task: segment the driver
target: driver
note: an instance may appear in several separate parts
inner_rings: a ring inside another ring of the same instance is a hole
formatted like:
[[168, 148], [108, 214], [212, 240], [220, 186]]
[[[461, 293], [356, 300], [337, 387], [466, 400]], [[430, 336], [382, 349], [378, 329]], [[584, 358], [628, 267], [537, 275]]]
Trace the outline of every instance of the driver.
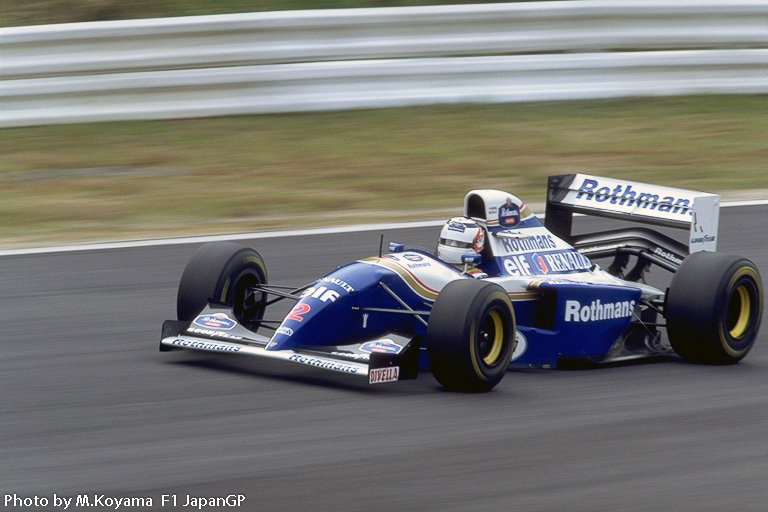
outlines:
[[[480, 254], [485, 246], [485, 231], [474, 221], [465, 217], [453, 217], [442, 227], [437, 248], [437, 256], [443, 261], [452, 265], [463, 266], [462, 255], [469, 254]], [[472, 268], [465, 271], [469, 274], [479, 278], [486, 275], [479, 270]]]

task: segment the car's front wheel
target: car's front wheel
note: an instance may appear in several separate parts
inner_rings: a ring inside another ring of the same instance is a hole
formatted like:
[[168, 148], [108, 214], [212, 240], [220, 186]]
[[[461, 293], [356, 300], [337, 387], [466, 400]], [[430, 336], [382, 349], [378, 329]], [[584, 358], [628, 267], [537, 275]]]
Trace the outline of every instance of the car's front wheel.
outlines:
[[267, 284], [267, 273], [265, 264], [258, 252], [253, 249], [229, 242], [214, 242], [203, 245], [191, 258], [184, 269], [179, 286], [177, 297], [177, 319], [184, 321], [191, 320], [212, 300], [232, 307], [236, 320], [248, 329], [257, 330], [263, 317], [266, 300], [266, 293], [259, 291], [257, 286]]
[[497, 284], [476, 280], [463, 279], [449, 283], [439, 294], [430, 315], [427, 334], [427, 352], [431, 370], [437, 381], [447, 389], [468, 392], [482, 392], [490, 390], [500, 382], [507, 370], [514, 350], [516, 327], [514, 311], [509, 297], [504, 289]]

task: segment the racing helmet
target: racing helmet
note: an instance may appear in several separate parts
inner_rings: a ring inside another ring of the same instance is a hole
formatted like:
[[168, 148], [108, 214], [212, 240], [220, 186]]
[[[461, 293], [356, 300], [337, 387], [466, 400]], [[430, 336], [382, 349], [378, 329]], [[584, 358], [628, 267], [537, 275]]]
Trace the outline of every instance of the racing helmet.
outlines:
[[462, 264], [461, 256], [465, 254], [479, 254], [483, 250], [485, 243], [485, 231], [474, 221], [465, 217], [453, 217], [442, 227], [437, 248], [437, 257], [449, 264]]

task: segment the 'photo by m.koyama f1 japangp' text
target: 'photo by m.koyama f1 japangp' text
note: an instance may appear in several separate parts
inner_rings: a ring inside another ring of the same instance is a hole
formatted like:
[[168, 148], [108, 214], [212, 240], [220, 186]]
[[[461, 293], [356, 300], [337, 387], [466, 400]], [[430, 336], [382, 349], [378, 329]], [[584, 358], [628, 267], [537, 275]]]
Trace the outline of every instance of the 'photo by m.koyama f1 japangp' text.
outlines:
[[167, 508], [171, 510], [187, 509], [196, 510], [217, 510], [242, 507], [246, 499], [244, 494], [232, 494], [221, 496], [200, 496], [168, 494], [164, 494], [157, 496], [112, 496], [104, 494], [80, 494], [72, 496], [66, 496], [55, 493], [49, 496], [24, 496], [16, 494], [4, 494], [3, 507], [9, 510], [33, 510], [39, 508], [43, 508], [51, 510], [72, 510], [82, 508], [105, 510], [123, 510], [127, 511], [145, 509]]

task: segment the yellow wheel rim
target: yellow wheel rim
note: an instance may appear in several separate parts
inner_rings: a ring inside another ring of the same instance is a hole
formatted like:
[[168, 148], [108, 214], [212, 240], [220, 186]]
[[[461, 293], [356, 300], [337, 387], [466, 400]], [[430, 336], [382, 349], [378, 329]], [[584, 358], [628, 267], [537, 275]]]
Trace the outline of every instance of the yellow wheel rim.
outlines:
[[739, 303], [735, 309], [737, 311], [736, 322], [730, 330], [729, 333], [731, 337], [737, 339], [744, 335], [749, 325], [751, 305], [751, 301], [749, 293], [745, 286], [741, 285], [736, 289], [734, 294], [731, 299], [733, 301], [738, 301]]
[[504, 337], [504, 328], [502, 319], [498, 311], [493, 310], [489, 312], [488, 318], [492, 325], [493, 332], [489, 333], [491, 346], [489, 353], [483, 358], [483, 362], [487, 365], [490, 365], [496, 362], [502, 352]]

